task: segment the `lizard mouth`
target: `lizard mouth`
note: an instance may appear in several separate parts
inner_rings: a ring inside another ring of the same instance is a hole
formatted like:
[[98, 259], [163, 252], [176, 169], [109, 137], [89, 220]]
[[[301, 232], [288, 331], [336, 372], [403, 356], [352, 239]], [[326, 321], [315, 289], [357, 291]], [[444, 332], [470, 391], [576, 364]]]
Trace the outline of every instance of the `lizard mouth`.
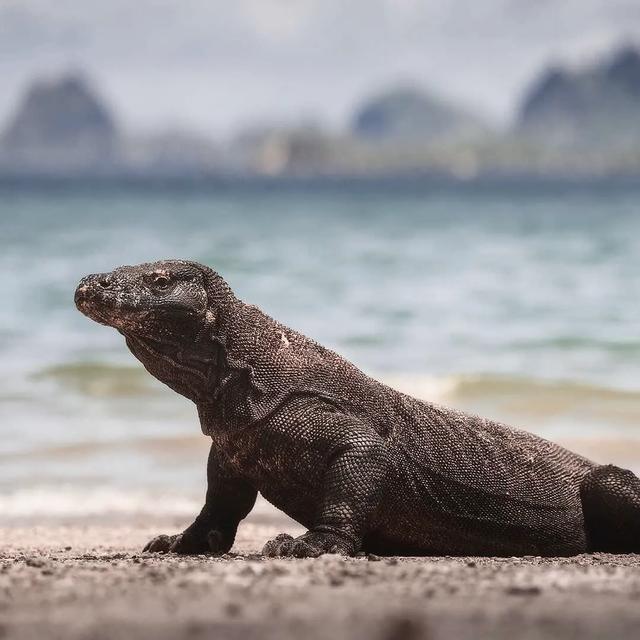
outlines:
[[132, 322], [134, 314], [138, 323], [142, 320], [141, 315], [147, 315], [135, 310], [132, 305], [127, 304], [125, 296], [112, 290], [108, 275], [96, 274], [84, 277], [76, 289], [74, 297], [75, 304], [79, 311], [91, 319], [101, 324], [121, 329], [127, 328]]
[[74, 300], [77, 308], [84, 315], [101, 324], [109, 326], [117, 326], [117, 319], [114, 313], [115, 309], [115, 305], [109, 304], [107, 300], [97, 295], [85, 286], [79, 286], [75, 293]]
[[75, 304], [79, 311], [92, 319], [99, 320], [96, 316], [100, 315], [100, 311], [105, 307], [105, 303], [104, 296], [100, 296], [97, 291], [96, 282], [96, 276], [87, 276], [81, 280], [75, 292], [74, 299]]

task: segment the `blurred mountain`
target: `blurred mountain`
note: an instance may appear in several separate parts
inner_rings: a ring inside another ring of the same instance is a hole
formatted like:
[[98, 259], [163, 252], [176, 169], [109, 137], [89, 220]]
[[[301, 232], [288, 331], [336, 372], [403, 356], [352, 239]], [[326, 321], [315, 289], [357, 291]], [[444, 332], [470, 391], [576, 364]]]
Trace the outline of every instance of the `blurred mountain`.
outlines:
[[545, 70], [526, 93], [518, 114], [516, 133], [521, 136], [542, 142], [550, 148], [595, 148], [616, 150], [633, 149], [640, 140], [640, 52], [632, 46], [625, 46], [608, 59], [599, 61], [587, 68], [577, 71], [556, 67]]
[[54, 80], [34, 82], [21, 100], [0, 141], [0, 164], [18, 172], [41, 172], [59, 174], [71, 172], [88, 173], [107, 170], [114, 165], [118, 151], [118, 131], [113, 117], [104, 103], [100, 100], [87, 81], [80, 75], [70, 74]]
[[378, 142], [432, 142], [465, 139], [483, 133], [486, 128], [478, 118], [467, 113], [461, 109], [448, 104], [416, 87], [404, 86], [389, 89], [367, 100], [357, 108], [352, 120], [351, 131], [355, 137]]
[[374, 178], [388, 176], [448, 176], [466, 180], [491, 176], [544, 177], [577, 179], [596, 176], [640, 176], [640, 51], [629, 46], [581, 71], [557, 66], [544, 71], [526, 94], [513, 129], [499, 132], [491, 129], [480, 117], [436, 97], [415, 86], [394, 86], [357, 104], [347, 126], [343, 130], [328, 129], [315, 122], [252, 124], [232, 138], [213, 140], [200, 133], [169, 129], [144, 133], [121, 129], [108, 105], [101, 99], [84, 76], [69, 73], [55, 80], [33, 82], [26, 92], [0, 138], [0, 177], [106, 177], [152, 179], [226, 176]]
[[120, 130], [108, 105], [102, 100], [84, 75], [75, 73], [48, 80], [36, 80], [26, 91], [0, 139], [0, 174], [24, 176], [36, 175], [74, 177], [123, 176], [156, 177], [200, 175], [216, 171], [222, 161], [217, 146], [205, 136], [180, 130], [168, 130], [142, 135], [135, 132], [131, 135]]

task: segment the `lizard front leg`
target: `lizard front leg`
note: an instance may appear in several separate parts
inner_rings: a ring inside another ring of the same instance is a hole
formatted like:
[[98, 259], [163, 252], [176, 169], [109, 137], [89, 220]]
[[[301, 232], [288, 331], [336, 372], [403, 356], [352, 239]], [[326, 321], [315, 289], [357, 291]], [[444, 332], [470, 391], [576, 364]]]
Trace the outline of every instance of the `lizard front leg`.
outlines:
[[363, 536], [378, 503], [387, 469], [387, 464], [383, 441], [375, 431], [350, 417], [331, 411], [315, 412], [312, 423], [304, 431], [305, 446], [314, 448], [315, 458], [325, 460], [321, 497], [310, 530], [301, 536], [294, 538], [287, 534], [281, 534], [266, 544], [262, 551], [265, 556], [316, 557], [325, 553], [335, 553], [348, 556], [355, 555], [361, 548]]
[[244, 480], [229, 473], [220, 465], [214, 446], [212, 446], [209, 453], [207, 468], [207, 477], [208, 483], [205, 504], [193, 523], [181, 533], [170, 535], [161, 535], [154, 538], [144, 547], [143, 551], [165, 553], [172, 552], [182, 554], [222, 554], [228, 552], [233, 544], [239, 522], [246, 517], [253, 507], [257, 496], [257, 490]]

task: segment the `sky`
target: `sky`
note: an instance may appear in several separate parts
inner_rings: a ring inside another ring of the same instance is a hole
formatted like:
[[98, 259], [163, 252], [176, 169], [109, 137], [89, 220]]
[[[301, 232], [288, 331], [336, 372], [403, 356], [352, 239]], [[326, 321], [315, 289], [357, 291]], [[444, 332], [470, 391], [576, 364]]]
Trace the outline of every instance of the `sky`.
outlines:
[[472, 108], [496, 123], [508, 123], [527, 85], [551, 62], [586, 63], [623, 42], [640, 42], [640, 0], [326, 0], [57, 0], [0, 0], [0, 124], [6, 121], [28, 83], [35, 77], [54, 76], [69, 69], [84, 71], [117, 114], [123, 129], [148, 131], [169, 128], [203, 131], [215, 136], [231, 133], [252, 123], [317, 122], [333, 128], [344, 128], [359, 101], [390, 85], [416, 83], [447, 100]]

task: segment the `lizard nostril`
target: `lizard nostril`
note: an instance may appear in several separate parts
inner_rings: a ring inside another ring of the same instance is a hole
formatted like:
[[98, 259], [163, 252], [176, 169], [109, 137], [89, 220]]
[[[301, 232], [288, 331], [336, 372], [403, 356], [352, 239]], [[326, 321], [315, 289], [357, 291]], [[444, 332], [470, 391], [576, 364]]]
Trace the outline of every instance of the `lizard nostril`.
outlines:
[[110, 282], [108, 278], [104, 277], [99, 279], [98, 284], [100, 287], [105, 288], [105, 289], [110, 287]]

